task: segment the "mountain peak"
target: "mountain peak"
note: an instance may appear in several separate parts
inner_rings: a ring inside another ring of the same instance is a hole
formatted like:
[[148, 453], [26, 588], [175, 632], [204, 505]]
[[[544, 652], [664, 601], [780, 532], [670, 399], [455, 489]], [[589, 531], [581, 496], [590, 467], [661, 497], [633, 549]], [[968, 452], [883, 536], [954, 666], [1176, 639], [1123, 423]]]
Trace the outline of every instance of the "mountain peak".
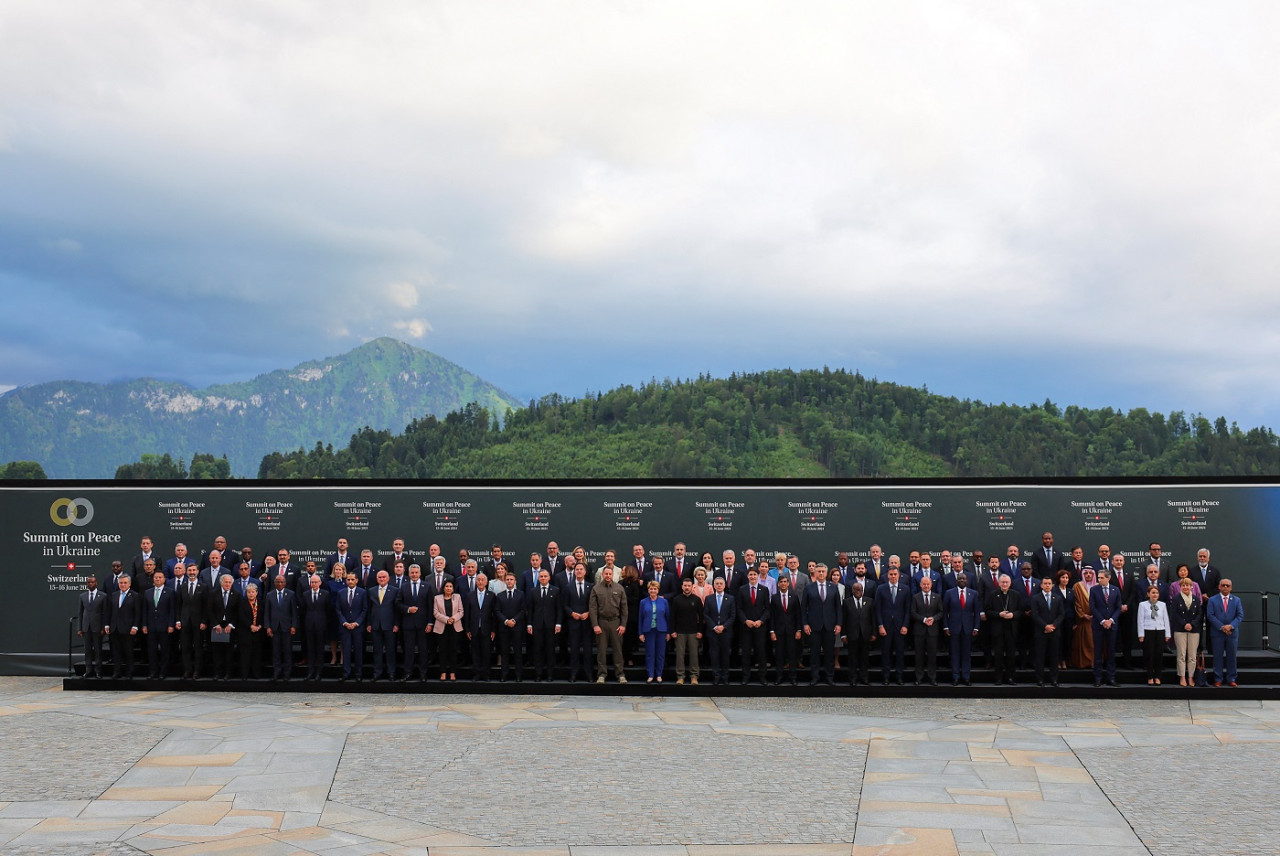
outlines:
[[178, 383], [139, 379], [101, 385], [67, 380], [17, 389], [0, 398], [0, 460], [37, 460], [52, 478], [110, 478], [118, 465], [138, 460], [145, 453], [188, 458], [197, 451], [227, 456], [237, 476], [255, 475], [264, 454], [282, 449], [311, 448], [318, 441], [343, 446], [363, 426], [398, 432], [415, 419], [430, 415], [441, 417], [474, 402], [500, 413], [521, 405], [508, 394], [443, 357], [390, 337], [379, 337], [341, 354], [272, 371], [247, 381], [218, 384], [197, 390]]

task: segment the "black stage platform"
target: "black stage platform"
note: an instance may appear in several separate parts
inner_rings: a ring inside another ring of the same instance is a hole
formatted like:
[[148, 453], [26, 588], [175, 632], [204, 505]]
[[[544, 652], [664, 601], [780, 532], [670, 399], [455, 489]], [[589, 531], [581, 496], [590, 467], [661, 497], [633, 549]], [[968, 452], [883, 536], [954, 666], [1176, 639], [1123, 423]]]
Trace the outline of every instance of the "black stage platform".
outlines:
[[1137, 669], [1117, 670], [1117, 686], [1096, 688], [1089, 670], [1063, 670], [1058, 688], [1036, 686], [1032, 672], [1019, 673], [1017, 685], [993, 685], [988, 670], [974, 668], [972, 686], [952, 687], [948, 668], [938, 668], [938, 686], [916, 686], [909, 665], [903, 685], [882, 685], [874, 659], [871, 684], [852, 687], [843, 679], [834, 684], [809, 685], [807, 672], [798, 676], [798, 684], [741, 684], [735, 669], [728, 685], [714, 685], [709, 678], [698, 685], [676, 685], [674, 674], [667, 674], [662, 683], [647, 683], [643, 666], [628, 667], [626, 685], [612, 678], [604, 685], [581, 680], [521, 681], [472, 681], [461, 672], [458, 681], [372, 681], [367, 665], [364, 680], [340, 680], [339, 666], [325, 666], [322, 681], [294, 679], [284, 682], [266, 680], [146, 679], [145, 667], [137, 668], [134, 679], [87, 679], [82, 676], [82, 666], [76, 665], [77, 674], [62, 681], [64, 690], [154, 691], [276, 693], [346, 693], [448, 695], [456, 694], [594, 696], [743, 697], [769, 698], [818, 697], [948, 698], [1073, 699], [1112, 699], [1280, 700], [1280, 653], [1269, 651], [1242, 651], [1239, 655], [1239, 687], [1180, 687], [1172, 668], [1165, 668], [1162, 686], [1147, 686], [1144, 672]]

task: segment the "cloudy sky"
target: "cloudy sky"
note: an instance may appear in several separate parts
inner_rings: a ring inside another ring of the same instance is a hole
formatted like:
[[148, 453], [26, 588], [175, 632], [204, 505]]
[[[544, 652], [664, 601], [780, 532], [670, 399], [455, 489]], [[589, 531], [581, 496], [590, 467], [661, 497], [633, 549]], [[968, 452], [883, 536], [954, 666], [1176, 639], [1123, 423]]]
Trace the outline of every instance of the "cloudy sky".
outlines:
[[58, 379], [174, 378], [198, 385], [246, 378], [389, 334], [452, 359], [524, 399], [707, 372], [836, 366], [961, 397], [1224, 414], [1244, 426], [1280, 423], [1280, 7], [1273, 3], [1132, 2], [1074, 3], [382, 2], [369, 9], [341, 2], [6, 2], [0, 21], [0, 388]]

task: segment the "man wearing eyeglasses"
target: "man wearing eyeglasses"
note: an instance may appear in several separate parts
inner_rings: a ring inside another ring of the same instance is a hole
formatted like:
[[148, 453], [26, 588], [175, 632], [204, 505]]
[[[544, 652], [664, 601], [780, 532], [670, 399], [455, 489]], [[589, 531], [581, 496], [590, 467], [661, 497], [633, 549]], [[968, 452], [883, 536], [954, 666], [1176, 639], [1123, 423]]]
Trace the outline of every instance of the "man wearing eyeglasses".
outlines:
[[1243, 620], [1243, 607], [1239, 598], [1231, 594], [1232, 584], [1229, 579], [1224, 579], [1218, 584], [1219, 595], [1210, 598], [1206, 610], [1213, 661], [1213, 686], [1221, 687], [1224, 681], [1231, 687], [1237, 687], [1237, 656], [1239, 628]]

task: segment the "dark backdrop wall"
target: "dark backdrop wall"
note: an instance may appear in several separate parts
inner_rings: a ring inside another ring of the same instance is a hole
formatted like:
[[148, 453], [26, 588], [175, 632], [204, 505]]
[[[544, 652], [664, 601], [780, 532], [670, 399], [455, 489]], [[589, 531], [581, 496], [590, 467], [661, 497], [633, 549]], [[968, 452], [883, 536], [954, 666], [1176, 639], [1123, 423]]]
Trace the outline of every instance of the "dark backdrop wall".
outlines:
[[[0, 542], [4, 547], [7, 617], [0, 625], [0, 674], [59, 674], [65, 671], [69, 617], [75, 614], [84, 574], [106, 574], [113, 559], [129, 564], [143, 534], [152, 536], [162, 557], [172, 557], [175, 542], [185, 542], [196, 557], [221, 533], [234, 548], [251, 544], [258, 559], [284, 546], [299, 560], [328, 556], [341, 535], [357, 550], [371, 548], [379, 565], [396, 537], [404, 537], [410, 552], [421, 556], [433, 541], [452, 562], [461, 547], [482, 559], [496, 541], [523, 571], [529, 554], [555, 539], [564, 551], [581, 544], [597, 562], [605, 549], [617, 549], [621, 565], [636, 542], [665, 557], [677, 540], [687, 543], [690, 552], [754, 549], [759, 553], [795, 552], [803, 559], [831, 560], [842, 550], [863, 558], [872, 543], [904, 556], [909, 550], [976, 549], [1002, 556], [1012, 543], [1028, 553], [1039, 545], [1042, 530], [1054, 531], [1059, 549], [1082, 545], [1088, 560], [1102, 542], [1133, 560], [1145, 555], [1149, 542], [1159, 540], [1170, 559], [1191, 563], [1199, 546], [1209, 547], [1214, 565], [1233, 578], [1237, 591], [1275, 590], [1273, 564], [1280, 549], [1280, 483], [1146, 484], [978, 484], [963, 482], [924, 484], [570, 484], [523, 486], [454, 485], [316, 485], [120, 486], [114, 483], [48, 482], [34, 486], [0, 487]], [[1262, 631], [1254, 624], [1241, 641], [1256, 646]]]

